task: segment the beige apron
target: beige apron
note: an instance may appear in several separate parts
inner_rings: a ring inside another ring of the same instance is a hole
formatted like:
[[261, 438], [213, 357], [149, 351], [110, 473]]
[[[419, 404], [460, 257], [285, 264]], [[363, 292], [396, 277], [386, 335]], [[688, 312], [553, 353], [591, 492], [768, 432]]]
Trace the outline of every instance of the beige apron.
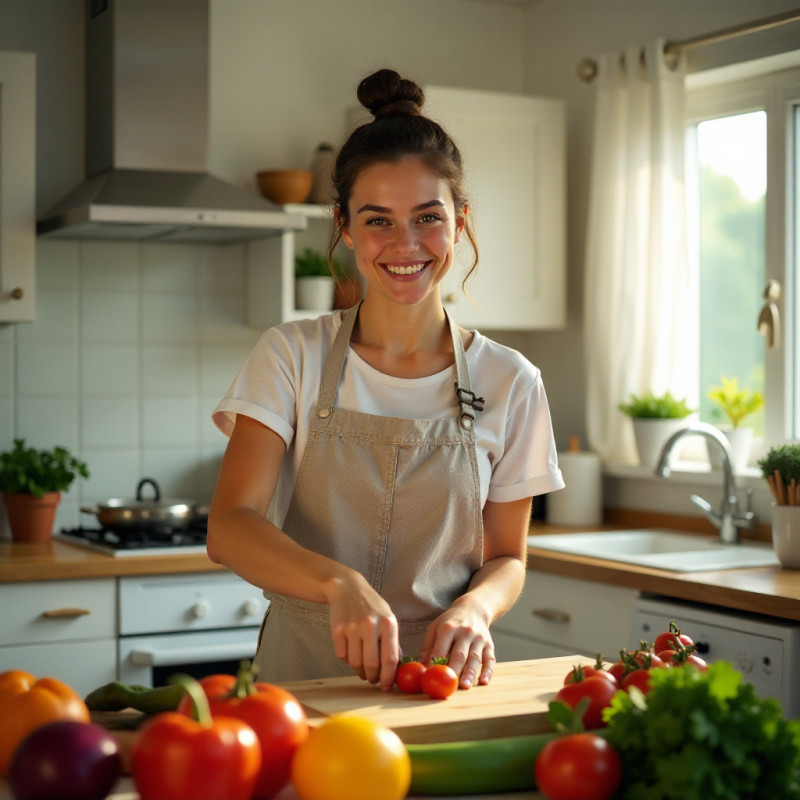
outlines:
[[[405, 654], [417, 657], [429, 623], [466, 590], [472, 575], [482, 564], [483, 533], [478, 471], [473, 433], [475, 410], [482, 409], [482, 400], [471, 393], [463, 342], [455, 324], [447, 317], [454, 348], [457, 379], [455, 405], [461, 406], [457, 416], [439, 419], [406, 419], [380, 416], [335, 408], [334, 403], [359, 305], [345, 313], [325, 368], [317, 405], [283, 530], [301, 545], [359, 571], [389, 604], [399, 623], [401, 649]], [[271, 603], [261, 629], [256, 660], [261, 680], [271, 682], [351, 675], [353, 670], [335, 656], [327, 606], [265, 592]]]

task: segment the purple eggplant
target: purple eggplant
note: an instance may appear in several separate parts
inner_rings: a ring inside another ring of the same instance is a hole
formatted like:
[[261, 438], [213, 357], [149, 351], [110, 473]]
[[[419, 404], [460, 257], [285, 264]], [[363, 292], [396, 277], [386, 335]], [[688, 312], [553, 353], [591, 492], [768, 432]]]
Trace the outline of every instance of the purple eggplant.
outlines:
[[8, 779], [15, 800], [102, 800], [110, 794], [122, 771], [122, 756], [117, 742], [105, 729], [96, 724], [74, 721], [59, 721], [43, 725], [32, 732], [20, 743], [11, 761]]

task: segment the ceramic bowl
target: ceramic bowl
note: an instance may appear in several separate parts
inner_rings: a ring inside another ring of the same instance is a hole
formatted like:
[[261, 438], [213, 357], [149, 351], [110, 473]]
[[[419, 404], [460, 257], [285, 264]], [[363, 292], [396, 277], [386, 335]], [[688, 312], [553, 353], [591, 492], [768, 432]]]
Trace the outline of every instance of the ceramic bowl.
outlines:
[[800, 569], [800, 506], [786, 505], [774, 505], [772, 509], [772, 529], [773, 549], [784, 567], [791, 569]]
[[288, 169], [288, 170], [259, 171], [256, 176], [261, 194], [266, 198], [279, 205], [290, 203], [302, 203], [309, 197], [313, 182], [313, 175], [312, 171]]

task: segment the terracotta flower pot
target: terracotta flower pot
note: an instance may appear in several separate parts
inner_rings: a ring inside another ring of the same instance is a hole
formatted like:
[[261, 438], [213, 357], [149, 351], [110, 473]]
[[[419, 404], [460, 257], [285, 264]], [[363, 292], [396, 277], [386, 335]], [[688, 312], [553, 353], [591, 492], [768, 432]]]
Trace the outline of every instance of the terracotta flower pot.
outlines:
[[47, 541], [51, 538], [56, 513], [60, 498], [60, 492], [49, 492], [38, 498], [31, 494], [5, 494], [4, 499], [13, 541], [24, 542]]

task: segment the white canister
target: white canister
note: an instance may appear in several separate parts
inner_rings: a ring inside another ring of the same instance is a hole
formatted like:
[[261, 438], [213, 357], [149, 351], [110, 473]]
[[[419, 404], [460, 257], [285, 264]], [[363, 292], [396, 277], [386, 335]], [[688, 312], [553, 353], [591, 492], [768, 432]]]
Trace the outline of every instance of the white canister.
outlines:
[[773, 548], [783, 567], [790, 569], [800, 569], [800, 505], [772, 505], [772, 532]]
[[558, 453], [558, 461], [565, 484], [565, 488], [548, 494], [546, 517], [548, 524], [571, 526], [592, 526], [601, 524], [603, 516], [602, 489], [602, 467], [600, 458], [596, 453], [577, 450], [571, 442], [569, 452]]

